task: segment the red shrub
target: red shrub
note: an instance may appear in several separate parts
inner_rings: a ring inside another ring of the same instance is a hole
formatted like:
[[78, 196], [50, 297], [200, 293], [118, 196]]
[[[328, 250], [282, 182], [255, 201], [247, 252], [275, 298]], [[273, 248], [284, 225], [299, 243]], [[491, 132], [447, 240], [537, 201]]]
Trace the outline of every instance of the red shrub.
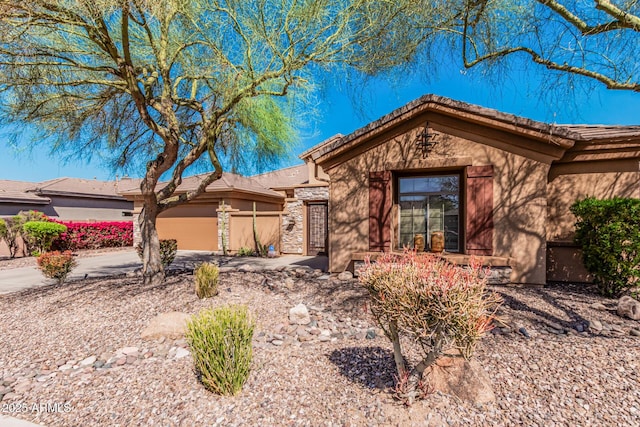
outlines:
[[90, 223], [57, 221], [67, 227], [67, 232], [62, 234], [54, 243], [53, 247], [57, 249], [66, 250], [94, 249], [110, 247], [117, 247], [132, 246], [133, 242], [133, 222], [94, 222]]
[[63, 283], [66, 278], [77, 265], [77, 263], [73, 257], [72, 253], [69, 250], [62, 253], [58, 251], [54, 251], [52, 252], [47, 252], [39, 256], [37, 260], [38, 267], [42, 272], [45, 277], [57, 280], [59, 285]]

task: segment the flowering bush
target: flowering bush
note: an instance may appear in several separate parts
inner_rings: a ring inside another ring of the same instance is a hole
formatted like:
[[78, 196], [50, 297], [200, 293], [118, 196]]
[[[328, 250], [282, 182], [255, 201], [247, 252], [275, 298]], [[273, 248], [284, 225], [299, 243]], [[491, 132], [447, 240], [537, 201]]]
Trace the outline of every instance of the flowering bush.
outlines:
[[117, 247], [132, 246], [133, 242], [133, 222], [95, 222], [87, 223], [58, 221], [58, 223], [65, 225], [67, 229], [54, 243], [55, 249], [68, 250], [95, 249], [109, 247]]
[[[448, 350], [457, 349], [465, 359], [470, 357], [478, 340], [490, 329], [495, 311], [501, 300], [498, 295], [486, 291], [486, 273], [478, 263], [473, 261], [469, 267], [456, 266], [433, 254], [408, 251], [401, 255], [385, 253], [374, 263], [367, 261], [359, 279], [370, 294], [371, 310], [379, 325], [393, 344], [398, 378], [403, 380], [406, 400], [410, 404], [419, 394], [419, 387], [424, 371]], [[419, 344], [424, 353], [424, 358], [410, 371], [406, 369], [399, 337], [406, 334], [412, 341]]]
[[43, 253], [37, 259], [38, 267], [42, 272], [45, 277], [57, 280], [59, 285], [63, 283], [72, 270], [76, 267], [77, 263], [70, 251], [61, 252], [57, 251]]

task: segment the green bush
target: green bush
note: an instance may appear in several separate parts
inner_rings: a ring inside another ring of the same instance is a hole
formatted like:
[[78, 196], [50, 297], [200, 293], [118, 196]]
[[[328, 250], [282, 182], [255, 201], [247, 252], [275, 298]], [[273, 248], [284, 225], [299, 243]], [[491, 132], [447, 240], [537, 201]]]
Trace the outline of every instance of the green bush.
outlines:
[[249, 376], [252, 358], [252, 340], [255, 324], [246, 306], [225, 306], [214, 309], [203, 309], [188, 322], [186, 337], [192, 352], [196, 370], [205, 388], [217, 394], [226, 395], [234, 395], [239, 393]]
[[57, 251], [49, 252], [44, 253], [37, 258], [38, 267], [42, 272], [45, 277], [57, 280], [59, 285], [61, 285], [71, 272], [77, 265], [77, 263], [70, 251], [61, 252]]
[[240, 256], [253, 256], [255, 255], [255, 251], [252, 249], [248, 247], [242, 247], [238, 249], [237, 255]]
[[52, 222], [34, 221], [28, 221], [22, 226], [23, 234], [23, 239], [27, 242], [32, 254], [39, 255], [46, 252], [50, 249], [52, 244], [62, 233], [66, 232], [67, 227], [61, 224]]
[[28, 222], [48, 222], [49, 218], [43, 213], [38, 211], [31, 210], [29, 211], [20, 211], [18, 214], [11, 218], [10, 225], [10, 229], [13, 232], [9, 235], [13, 239], [13, 243], [15, 247], [15, 252], [17, 252], [18, 244], [17, 238], [21, 237], [24, 245], [23, 250], [23, 255], [30, 255], [38, 251], [26, 235], [23, 229], [23, 225]]
[[[175, 259], [177, 252], [177, 240], [173, 239], [159, 239], [161, 263], [163, 267], [167, 267], [172, 264]], [[143, 259], [143, 247], [142, 243], [138, 243], [136, 246], [137, 253], [141, 260]]]
[[[486, 273], [479, 264], [474, 262], [467, 268], [454, 265], [435, 255], [408, 251], [402, 255], [385, 253], [373, 263], [367, 262], [359, 277], [360, 283], [369, 291], [372, 313], [378, 324], [393, 344], [399, 389], [399, 395], [409, 403], [421, 396], [421, 387], [424, 371], [436, 362], [439, 357], [449, 350], [456, 349], [467, 359], [471, 356], [478, 341], [491, 327], [495, 311], [501, 300], [498, 295], [486, 290]], [[406, 367], [400, 339], [404, 334], [422, 350], [422, 359], [410, 370]]]
[[204, 263], [197, 267], [194, 273], [195, 280], [196, 294], [200, 299], [214, 296], [218, 294], [219, 269], [217, 265], [210, 263]]
[[602, 200], [590, 197], [576, 202], [571, 206], [571, 211], [577, 218], [576, 227], [575, 242], [581, 246], [583, 254], [583, 262], [586, 268], [594, 276], [594, 280], [603, 296], [617, 296], [626, 291], [638, 286], [640, 278], [640, 199], [622, 198], [617, 198]]

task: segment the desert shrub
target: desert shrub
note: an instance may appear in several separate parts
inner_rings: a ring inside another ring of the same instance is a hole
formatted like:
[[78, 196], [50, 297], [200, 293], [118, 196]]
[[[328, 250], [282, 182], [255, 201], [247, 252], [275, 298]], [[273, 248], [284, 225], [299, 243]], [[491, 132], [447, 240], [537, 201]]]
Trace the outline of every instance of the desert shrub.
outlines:
[[[431, 366], [445, 352], [456, 349], [467, 359], [471, 356], [479, 339], [490, 329], [495, 311], [500, 302], [500, 297], [486, 290], [486, 273], [475, 261], [468, 268], [456, 266], [433, 254], [408, 251], [401, 255], [385, 253], [374, 263], [367, 261], [359, 277], [360, 282], [369, 292], [371, 310], [378, 324], [393, 344], [398, 379], [403, 382], [404, 396], [409, 404], [421, 394], [419, 389], [425, 369]], [[418, 343], [423, 352], [422, 359], [412, 370], [407, 370], [400, 342], [400, 335], [405, 335], [414, 342]]]
[[11, 218], [11, 225], [15, 235], [14, 239], [16, 247], [16, 252], [18, 247], [17, 238], [21, 237], [24, 245], [23, 250], [23, 255], [30, 254], [37, 251], [37, 250], [26, 235], [23, 229], [24, 224], [28, 222], [45, 222], [49, 221], [48, 216], [43, 213], [38, 211], [31, 210], [29, 211], [20, 211], [18, 214]]
[[54, 240], [67, 230], [66, 226], [54, 222], [30, 221], [22, 225], [23, 234], [23, 238], [28, 244], [32, 255], [35, 254], [39, 255], [49, 250]]
[[237, 254], [239, 256], [253, 256], [255, 255], [255, 251], [252, 249], [248, 247], [242, 247], [238, 249]]
[[59, 285], [63, 283], [71, 272], [77, 265], [77, 263], [70, 251], [61, 252], [57, 251], [45, 252], [37, 258], [37, 265], [45, 277], [57, 280]]
[[13, 258], [16, 256], [19, 246], [18, 238], [20, 237], [21, 233], [21, 223], [19, 227], [14, 218], [4, 219], [5, 220], [0, 219], [0, 240], [4, 240], [9, 250], [10, 257]]
[[218, 294], [219, 269], [217, 265], [210, 263], [204, 263], [198, 266], [194, 272], [195, 282], [196, 294], [200, 299], [214, 296]]
[[252, 358], [252, 340], [255, 324], [246, 306], [225, 306], [214, 309], [203, 309], [188, 322], [186, 337], [192, 352], [196, 370], [205, 388], [217, 394], [226, 395], [235, 395], [241, 390], [249, 375]]
[[609, 297], [616, 296], [634, 287], [638, 286], [640, 278], [640, 199], [624, 198], [617, 198], [602, 200], [590, 197], [583, 200], [576, 201], [571, 208], [571, 212], [577, 217], [575, 240], [577, 244], [581, 246], [583, 254], [583, 262], [586, 268], [594, 277], [594, 281], [602, 294]]
[[67, 231], [61, 234], [53, 243], [53, 248], [61, 250], [68, 250], [95, 249], [111, 247], [120, 247], [131, 246], [133, 243], [133, 222], [114, 222], [110, 221], [89, 223], [57, 221], [67, 227]]
[[[161, 263], [163, 267], [167, 267], [172, 264], [175, 259], [177, 252], [177, 240], [173, 239], [159, 239]], [[143, 260], [143, 252], [144, 248], [141, 242], [136, 245], [136, 250], [139, 257]]]

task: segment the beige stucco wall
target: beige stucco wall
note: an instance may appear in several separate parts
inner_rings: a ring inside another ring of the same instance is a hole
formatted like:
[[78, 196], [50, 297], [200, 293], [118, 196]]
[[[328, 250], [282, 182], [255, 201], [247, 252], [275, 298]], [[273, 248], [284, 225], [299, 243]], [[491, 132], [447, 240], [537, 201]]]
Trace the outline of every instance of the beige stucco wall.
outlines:
[[549, 200], [548, 213], [549, 219], [548, 240], [573, 240], [575, 218], [568, 208], [577, 200], [591, 196], [599, 198], [626, 197], [640, 198], [640, 172], [617, 172], [589, 173], [589, 167], [586, 163], [583, 173], [556, 176], [548, 185]]
[[[591, 282], [593, 278], [588, 274], [582, 263], [580, 250], [572, 244], [575, 230], [574, 226], [576, 218], [570, 211], [570, 207], [575, 201], [586, 197], [609, 198], [616, 197], [631, 197], [640, 198], [640, 172], [636, 171], [618, 172], [592, 172], [598, 170], [606, 170], [604, 166], [610, 169], [624, 169], [624, 165], [618, 165], [615, 161], [605, 165], [586, 163], [574, 165], [568, 169], [571, 173], [560, 174], [556, 173], [556, 168], [552, 169], [548, 186], [548, 218], [547, 239], [555, 244], [549, 247], [547, 255], [548, 271], [548, 281]], [[568, 168], [557, 168], [561, 170]]]
[[[533, 160], [520, 154], [511, 153], [487, 144], [472, 141], [469, 137], [458, 136], [466, 133], [430, 120], [430, 128], [440, 134], [435, 138], [438, 142], [433, 152], [425, 159], [415, 149], [416, 130], [408, 127], [386, 138], [386, 142], [369, 149], [350, 159], [326, 169], [331, 179], [330, 188], [329, 225], [330, 267], [333, 272], [341, 271], [348, 267], [352, 253], [368, 251], [369, 234], [368, 177], [369, 171], [416, 171], [435, 172], [462, 171], [465, 166], [494, 165], [494, 235], [493, 239], [494, 256], [512, 258], [512, 281], [516, 283], [545, 284], [546, 247], [545, 243], [546, 187], [549, 165], [543, 161]], [[496, 146], [504, 146], [504, 135], [496, 135]], [[491, 143], [491, 131], [487, 131], [481, 141]], [[393, 226], [397, 224], [397, 216], [393, 215]], [[395, 238], [392, 231], [392, 241], [395, 246]]]

